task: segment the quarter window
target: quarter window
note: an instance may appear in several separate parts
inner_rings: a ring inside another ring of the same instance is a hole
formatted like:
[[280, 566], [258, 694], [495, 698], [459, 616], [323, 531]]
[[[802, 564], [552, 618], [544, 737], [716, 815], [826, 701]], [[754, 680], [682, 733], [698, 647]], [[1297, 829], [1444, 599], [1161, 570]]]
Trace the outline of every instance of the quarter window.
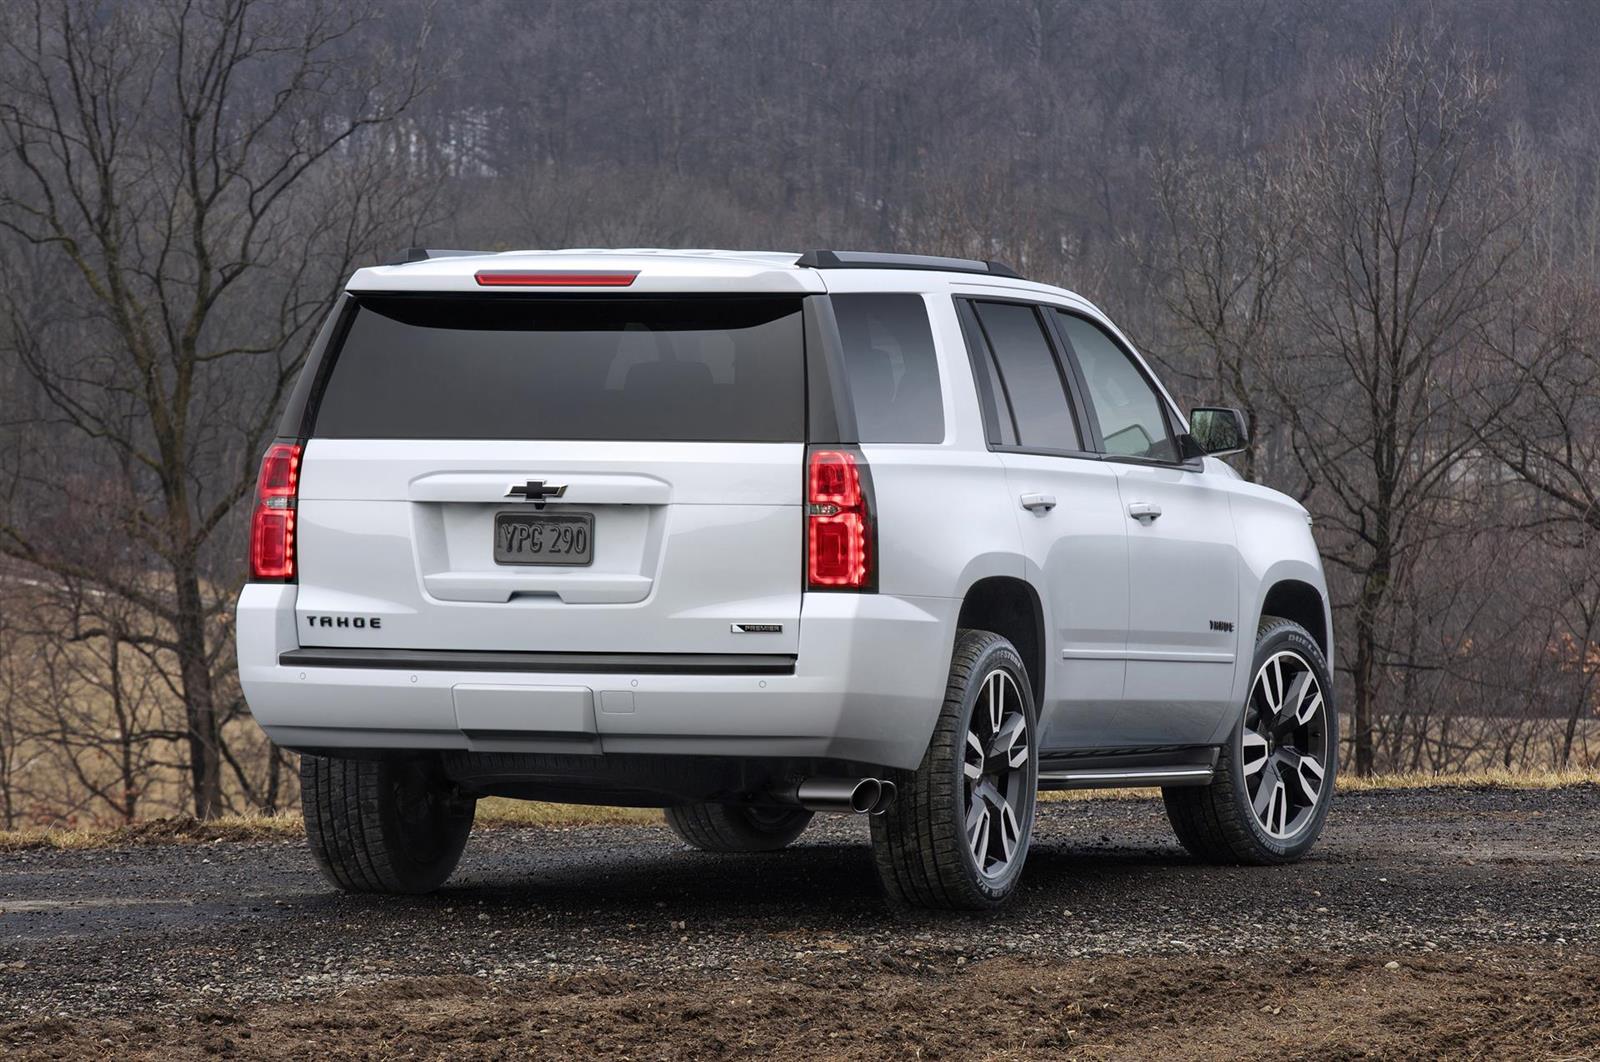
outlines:
[[1088, 397], [1099, 423], [1105, 453], [1165, 462], [1177, 460], [1177, 451], [1164, 411], [1164, 401], [1126, 351], [1098, 326], [1083, 318], [1057, 310], [1060, 325], [1067, 336], [1087, 385]]
[[1022, 304], [978, 302], [973, 305], [997, 364], [1003, 394], [995, 397], [1000, 405], [1010, 404], [1020, 445], [1028, 449], [1064, 451], [1082, 450], [1078, 429], [1072, 413], [1058, 361], [1033, 307]]
[[914, 294], [850, 294], [831, 297], [838, 326], [860, 442], [942, 442], [944, 437], [942, 401], [936, 356], [926, 305], [922, 297]]

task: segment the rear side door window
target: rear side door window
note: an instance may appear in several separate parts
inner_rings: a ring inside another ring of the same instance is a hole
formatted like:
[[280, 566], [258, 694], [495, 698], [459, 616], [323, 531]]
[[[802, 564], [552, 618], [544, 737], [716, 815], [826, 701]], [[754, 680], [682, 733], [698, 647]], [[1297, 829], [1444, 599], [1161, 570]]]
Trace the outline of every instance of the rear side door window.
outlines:
[[[990, 378], [999, 391], [993, 396], [1000, 420], [1010, 417], [1009, 428], [1020, 448], [1033, 451], [1074, 452], [1083, 450], [1081, 433], [1071, 406], [1066, 378], [1035, 307], [1026, 304], [975, 301], [971, 304], [981, 333], [993, 357]], [[1002, 428], [1002, 441], [1008, 433]]]
[[943, 408], [936, 354], [926, 304], [920, 294], [838, 294], [830, 297], [838, 327], [845, 366], [856, 417], [859, 441], [866, 443], [938, 443], [944, 440]]
[[1164, 400], [1127, 351], [1097, 325], [1087, 319], [1062, 311], [1056, 311], [1058, 324], [1066, 336], [1083, 377], [1089, 404], [1098, 422], [1105, 454], [1168, 463], [1177, 461], [1178, 453]]

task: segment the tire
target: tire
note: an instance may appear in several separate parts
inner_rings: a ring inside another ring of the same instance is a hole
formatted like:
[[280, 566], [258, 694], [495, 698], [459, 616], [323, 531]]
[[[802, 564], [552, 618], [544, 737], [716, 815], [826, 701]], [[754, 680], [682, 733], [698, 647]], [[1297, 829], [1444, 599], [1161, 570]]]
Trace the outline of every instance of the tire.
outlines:
[[755, 853], [781, 850], [800, 836], [812, 820], [812, 812], [802, 809], [771, 809], [712, 803], [700, 803], [664, 808], [665, 820], [677, 836], [687, 844], [702, 851], [718, 853]]
[[434, 891], [446, 881], [458, 863], [473, 822], [476, 800], [460, 797], [427, 760], [355, 760], [302, 755], [300, 767], [304, 821], [310, 849], [324, 875], [342, 891], [359, 893], [418, 894]]
[[[1025, 862], [1033, 824], [1037, 786], [1037, 713], [1023, 660], [1009, 641], [989, 631], [959, 630], [944, 701], [930, 744], [918, 769], [897, 774], [898, 799], [886, 813], [870, 820], [875, 862], [887, 894], [898, 905], [935, 909], [982, 910], [999, 906], [1014, 892]], [[1000, 694], [999, 726], [989, 704], [994, 689]], [[969, 765], [969, 732], [975, 731], [977, 761]], [[969, 821], [985, 832], [968, 834]], [[1018, 733], [1013, 716], [1020, 716], [1022, 729]]]
[[[1163, 790], [1168, 817], [1183, 847], [1201, 861], [1224, 864], [1269, 865], [1297, 861], [1311, 849], [1322, 829], [1334, 795], [1339, 743], [1339, 720], [1327, 663], [1318, 644], [1302, 626], [1285, 619], [1265, 616], [1259, 625], [1246, 704], [1220, 753], [1212, 781], [1204, 787], [1174, 787]], [[1316, 687], [1299, 685], [1301, 674], [1309, 674]], [[1288, 710], [1293, 708], [1296, 722], [1289, 722]]]

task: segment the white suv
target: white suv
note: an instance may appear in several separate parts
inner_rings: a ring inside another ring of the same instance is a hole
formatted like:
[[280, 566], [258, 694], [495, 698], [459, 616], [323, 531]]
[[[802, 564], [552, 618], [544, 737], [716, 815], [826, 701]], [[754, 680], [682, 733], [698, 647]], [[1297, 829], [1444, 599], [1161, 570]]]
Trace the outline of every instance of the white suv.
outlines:
[[1086, 300], [983, 261], [887, 254], [589, 250], [491, 254], [413, 251], [405, 263], [357, 271], [320, 336], [262, 468], [251, 534], [251, 579], [238, 602], [239, 675], [254, 716], [276, 743], [301, 752], [305, 819], [313, 853], [345, 890], [412, 892], [437, 888], [456, 866], [481, 795], [661, 808], [683, 841], [717, 853], [776, 850], [798, 837], [815, 811], [869, 813], [877, 864], [888, 893], [903, 904], [965, 908], [995, 905], [1015, 889], [1028, 849], [1038, 789], [1159, 785], [1178, 838], [1200, 858], [1262, 864], [1300, 857], [1320, 832], [1334, 787], [1337, 735], [1328, 593], [1304, 508], [1240, 477], [1214, 456], [1242, 448], [1247, 428], [1235, 410], [1199, 409], [1186, 421], [1125, 338]]

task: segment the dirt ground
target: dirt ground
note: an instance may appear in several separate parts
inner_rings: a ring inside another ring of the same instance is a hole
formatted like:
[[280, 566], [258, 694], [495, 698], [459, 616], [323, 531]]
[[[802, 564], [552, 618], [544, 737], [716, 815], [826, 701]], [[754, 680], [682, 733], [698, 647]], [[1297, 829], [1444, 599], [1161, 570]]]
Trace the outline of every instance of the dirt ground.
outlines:
[[1157, 801], [1097, 801], [1047, 805], [1020, 902], [995, 917], [910, 916], [888, 910], [877, 893], [860, 823], [834, 819], [777, 857], [730, 859], [688, 852], [657, 826], [481, 831], [450, 888], [434, 897], [400, 901], [336, 896], [317, 877], [302, 844], [286, 841], [134, 846], [98, 851], [0, 854], [0, 1054], [22, 1057], [375, 1057], [838, 1058], [1458, 1057], [1600, 1059], [1600, 788], [1544, 791], [1413, 791], [1343, 796], [1313, 859], [1288, 868], [1208, 868], [1189, 862], [1170, 840]]

